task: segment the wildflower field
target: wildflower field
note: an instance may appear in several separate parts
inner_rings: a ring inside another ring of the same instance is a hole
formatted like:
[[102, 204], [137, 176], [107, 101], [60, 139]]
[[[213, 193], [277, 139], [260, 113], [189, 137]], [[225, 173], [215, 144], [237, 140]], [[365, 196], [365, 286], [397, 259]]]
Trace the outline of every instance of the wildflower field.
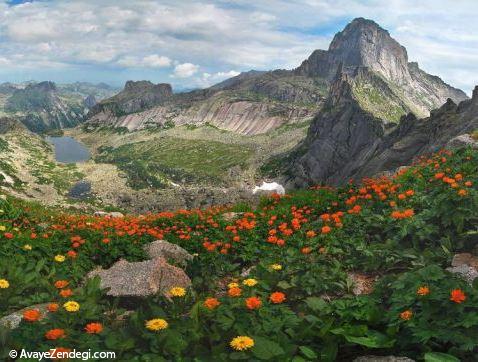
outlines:
[[[25, 308], [20, 324], [16, 329], [0, 328], [0, 360], [8, 360], [8, 350], [82, 350], [115, 351], [119, 361], [218, 361], [241, 360], [302, 361], [350, 361], [361, 355], [400, 355], [423, 361], [476, 361], [478, 354], [478, 284], [471, 285], [461, 277], [445, 270], [456, 252], [477, 252], [478, 229], [478, 151], [467, 149], [453, 152], [446, 151], [424, 158], [390, 178], [368, 179], [359, 184], [336, 189], [323, 186], [264, 199], [255, 211], [246, 205], [164, 213], [114, 219], [60, 213], [10, 198], [0, 200], [0, 317]], [[99, 278], [85, 279], [86, 274], [98, 266], [108, 268], [121, 258], [131, 261], [145, 260], [144, 245], [159, 238], [181, 246], [194, 256], [185, 269], [192, 282], [192, 288], [173, 287], [166, 296], [158, 295], [146, 298], [121, 298], [108, 296], [99, 287]], [[354, 274], [371, 282], [368, 288], [358, 293]], [[49, 303], [46, 312], [29, 307], [40, 303]], [[229, 221], [224, 218], [225, 212], [237, 212], [238, 217]]]

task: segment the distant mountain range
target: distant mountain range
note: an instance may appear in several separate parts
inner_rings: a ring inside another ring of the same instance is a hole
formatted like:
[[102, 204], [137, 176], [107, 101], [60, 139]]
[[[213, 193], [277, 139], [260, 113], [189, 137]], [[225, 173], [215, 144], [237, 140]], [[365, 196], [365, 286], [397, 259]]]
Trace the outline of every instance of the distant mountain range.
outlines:
[[95, 84], [81, 82], [57, 85], [50, 81], [40, 82], [29, 81], [21, 84], [5, 83], [0, 84], [0, 115], [14, 117], [21, 121], [31, 130], [37, 132], [43, 132], [54, 129], [73, 127], [82, 122], [89, 109], [95, 105], [97, 101], [114, 95], [118, 90], [103, 83]]

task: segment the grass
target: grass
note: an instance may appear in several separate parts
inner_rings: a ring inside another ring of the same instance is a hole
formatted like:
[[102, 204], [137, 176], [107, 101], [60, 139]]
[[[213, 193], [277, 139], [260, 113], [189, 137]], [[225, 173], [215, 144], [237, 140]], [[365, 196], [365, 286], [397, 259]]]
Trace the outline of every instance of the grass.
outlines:
[[191, 182], [195, 181], [212, 182], [220, 181], [231, 167], [238, 166], [242, 168], [246, 166], [248, 161], [253, 155], [253, 151], [250, 146], [229, 144], [215, 141], [199, 140], [187, 140], [176, 138], [163, 137], [150, 141], [145, 141], [124, 145], [115, 149], [108, 147], [100, 149], [100, 154], [97, 158], [97, 162], [105, 162], [117, 164], [120, 169], [127, 173], [132, 187], [141, 188], [150, 186], [163, 187], [168, 184], [168, 180]]

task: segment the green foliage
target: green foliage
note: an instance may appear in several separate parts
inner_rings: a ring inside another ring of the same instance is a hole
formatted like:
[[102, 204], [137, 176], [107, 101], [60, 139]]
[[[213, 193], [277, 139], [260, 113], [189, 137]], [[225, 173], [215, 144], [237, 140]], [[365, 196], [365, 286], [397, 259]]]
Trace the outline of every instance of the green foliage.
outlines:
[[[234, 360], [305, 361], [350, 361], [361, 355], [399, 355], [432, 362], [473, 361], [478, 347], [478, 289], [446, 270], [454, 253], [475, 251], [478, 220], [478, 151], [467, 149], [452, 154], [444, 152], [422, 160], [393, 179], [376, 179], [338, 189], [319, 187], [264, 199], [255, 211], [244, 205], [149, 215], [110, 220], [79, 215], [65, 215], [10, 198], [0, 198], [0, 278], [9, 281], [9, 287], [0, 289], [1, 316], [37, 303], [57, 302], [60, 309], [37, 322], [21, 321], [18, 329], [0, 332], [0, 359], [11, 349], [44, 350], [57, 346], [87, 350], [115, 351], [119, 360], [138, 361], [225, 361]], [[193, 281], [183, 297], [155, 295], [140, 299], [108, 297], [100, 290], [98, 278], [85, 282], [85, 274], [96, 267], [108, 268], [118, 259], [137, 261], [146, 259], [143, 246], [155, 239], [164, 239], [182, 247], [195, 256], [184, 269]], [[78, 312], [68, 312], [61, 306], [65, 302], [54, 283], [66, 279], [73, 294], [68, 298], [81, 304]], [[155, 331], [146, 328], [145, 323], [158, 317], [168, 322], [167, 328]], [[66, 335], [57, 341], [46, 338], [44, 333], [55, 328], [63, 329]], [[243, 350], [230, 344], [238, 335], [253, 339]], [[86, 324], [100, 322], [104, 328], [99, 334], [85, 333]], [[220, 302], [210, 309], [205, 301], [212, 296]], [[228, 221], [223, 214], [232, 211], [243, 213]], [[371, 283], [359, 291], [360, 279]], [[55, 255], [66, 256], [64, 261], [55, 260]], [[240, 288], [240, 295], [234, 294], [233, 286]]]

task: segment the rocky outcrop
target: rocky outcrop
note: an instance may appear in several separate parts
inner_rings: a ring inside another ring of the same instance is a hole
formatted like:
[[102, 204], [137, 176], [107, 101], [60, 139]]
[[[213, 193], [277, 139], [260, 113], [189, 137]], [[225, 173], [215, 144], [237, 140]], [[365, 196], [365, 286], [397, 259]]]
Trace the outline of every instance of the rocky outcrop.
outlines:
[[127, 81], [122, 91], [116, 95], [97, 104], [92, 108], [88, 114], [88, 117], [92, 117], [97, 114], [103, 112], [110, 112], [115, 116], [119, 116], [141, 111], [163, 103], [167, 100], [172, 97], [173, 94], [171, 85], [166, 83], [154, 84], [148, 81]]
[[370, 176], [382, 171], [391, 170], [410, 163], [418, 155], [435, 152], [446, 146], [451, 139], [463, 134], [469, 133], [478, 128], [478, 91], [474, 91], [472, 100], [463, 101], [458, 106], [450, 99], [440, 108], [426, 118], [417, 120], [413, 115], [404, 116], [396, 127], [387, 127], [382, 121], [360, 107], [352, 91], [351, 82], [348, 76], [341, 73], [331, 89], [331, 95], [323, 111], [319, 113], [312, 123], [306, 141], [297, 149], [295, 160], [289, 170], [288, 186], [303, 186], [318, 183], [341, 184], [352, 178], [358, 180], [366, 176]]
[[476, 278], [478, 278], [478, 257], [473, 255], [469, 253], [461, 253], [459, 254], [455, 254], [453, 258], [451, 267], [447, 268], [446, 270], [452, 273], [456, 274], [460, 276], [464, 279], [471, 285]]
[[88, 95], [84, 100], [84, 105], [89, 109], [90, 109], [97, 104], [97, 101], [94, 95]]
[[[383, 103], [383, 97], [390, 98], [387, 93], [393, 93], [392, 98], [399, 98], [404, 105], [402, 114], [412, 112], [420, 117], [429, 115], [429, 111], [442, 105], [448, 97], [457, 103], [466, 99], [466, 94], [460, 90], [452, 87], [445, 83], [438, 77], [430, 75], [419, 69], [418, 64], [414, 62], [409, 63], [406, 49], [391, 37], [389, 33], [373, 21], [361, 18], [357, 18], [347, 25], [344, 30], [336, 34], [327, 51], [317, 50], [295, 70], [297, 74], [322, 77], [331, 81], [339, 71], [346, 70], [351, 73], [358, 68], [367, 68], [371, 73], [375, 74], [387, 84], [387, 89], [383, 91], [375, 87], [374, 94], [364, 94], [363, 97], [376, 98], [376, 102]], [[373, 107], [369, 111], [376, 116], [380, 116]]]
[[100, 276], [100, 287], [103, 289], [108, 289], [107, 295], [114, 296], [130, 296], [143, 297], [153, 295], [159, 293], [167, 296], [170, 289], [174, 287], [181, 287], [186, 288], [190, 286], [191, 282], [189, 278], [182, 269], [176, 267], [168, 264], [164, 258], [159, 257], [154, 259], [140, 262], [129, 262], [125, 260], [121, 260], [117, 262], [110, 268], [106, 270], [100, 269], [92, 271], [88, 274], [88, 278]]

